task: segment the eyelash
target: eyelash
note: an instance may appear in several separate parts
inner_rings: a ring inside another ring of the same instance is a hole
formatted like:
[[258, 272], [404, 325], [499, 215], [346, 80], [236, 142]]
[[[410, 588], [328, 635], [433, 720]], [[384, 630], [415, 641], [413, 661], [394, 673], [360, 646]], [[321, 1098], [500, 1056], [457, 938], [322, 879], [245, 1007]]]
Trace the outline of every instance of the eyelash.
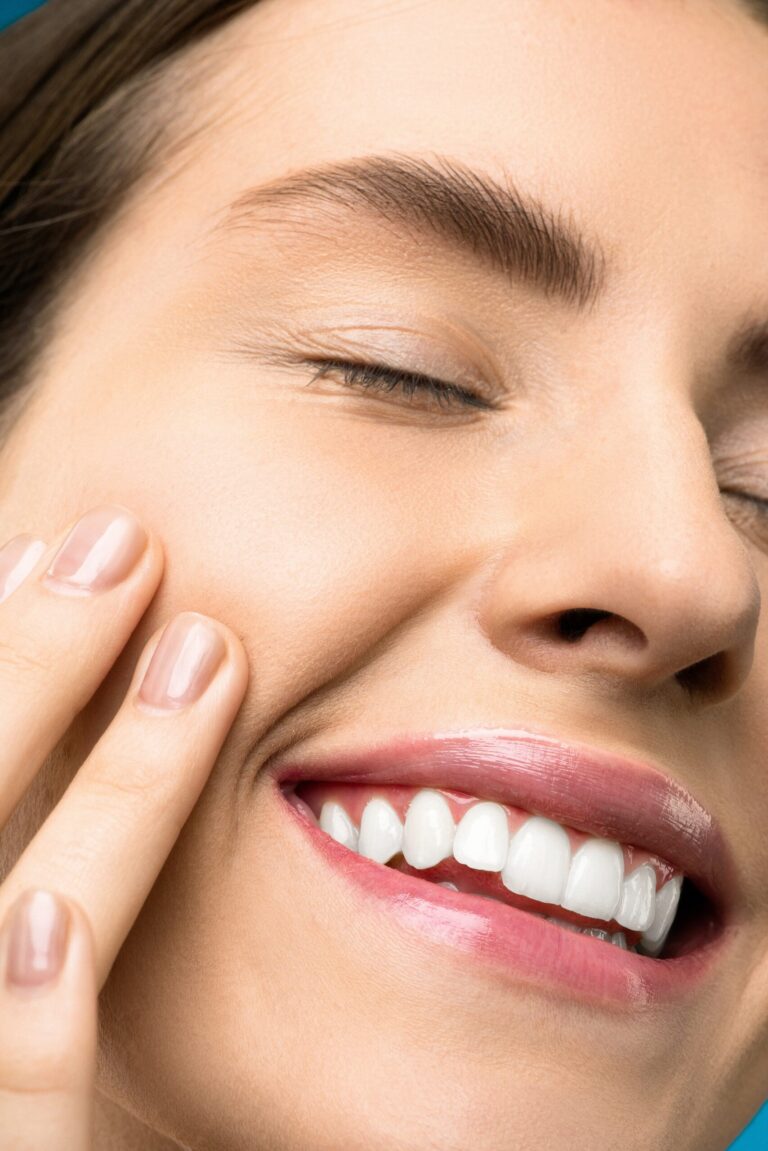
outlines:
[[[398, 390], [411, 398], [416, 394], [426, 394], [440, 406], [450, 408], [458, 406], [490, 410], [494, 405], [475, 393], [461, 388], [456, 385], [416, 372], [408, 372], [389, 367], [383, 364], [328, 359], [307, 361], [319, 367], [309, 380], [309, 384], [336, 371], [341, 373], [346, 386], [381, 391], [389, 393]], [[752, 505], [760, 516], [768, 517], [768, 499], [740, 491], [724, 491], [723, 494], [731, 495]]]
[[440, 407], [451, 408], [460, 407], [490, 410], [495, 406], [481, 395], [452, 384], [420, 373], [398, 370], [379, 363], [367, 363], [339, 360], [308, 361], [319, 366], [319, 370], [310, 378], [311, 383], [336, 371], [341, 373], [346, 386], [386, 392], [399, 391], [411, 398], [417, 394], [426, 394]]
[[725, 490], [722, 494], [730, 495], [746, 502], [751, 505], [759, 516], [768, 519], [768, 499], [756, 496], [746, 492], [740, 491], [729, 491]]

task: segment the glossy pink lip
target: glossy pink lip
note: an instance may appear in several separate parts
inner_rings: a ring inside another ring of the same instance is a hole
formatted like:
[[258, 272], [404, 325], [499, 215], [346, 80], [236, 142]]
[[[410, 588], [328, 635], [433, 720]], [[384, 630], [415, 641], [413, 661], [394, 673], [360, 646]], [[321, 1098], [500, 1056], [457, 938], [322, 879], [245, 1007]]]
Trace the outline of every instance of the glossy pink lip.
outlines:
[[[302, 810], [285, 801], [284, 809], [299, 826], [326, 865], [375, 904], [409, 933], [409, 953], [423, 940], [429, 947], [468, 956], [472, 976], [492, 974], [504, 986], [518, 981], [570, 999], [576, 998], [594, 1007], [633, 1012], [653, 1006], [672, 1005], [691, 998], [712, 973], [725, 948], [729, 932], [723, 929], [688, 954], [664, 960], [651, 959], [569, 931], [506, 904], [452, 891], [369, 860], [344, 847], [322, 832]], [[435, 962], [434, 950], [419, 961], [431, 968]], [[350, 922], [354, 922], [354, 909], [350, 909]]]
[[482, 798], [511, 804], [580, 830], [650, 850], [677, 866], [711, 902], [718, 917], [727, 922], [740, 897], [737, 867], [723, 834], [713, 815], [682, 786], [654, 766], [526, 729], [483, 729], [421, 735], [407, 735], [364, 748], [333, 750], [307, 760], [287, 756], [266, 762], [262, 770], [282, 786], [304, 779], [454, 788]]
[[[528, 730], [485, 729], [401, 737], [361, 749], [325, 749], [323, 755], [308, 759], [279, 757], [262, 765], [277, 792], [289, 793], [298, 780], [324, 780], [452, 788], [518, 806], [576, 828], [650, 850], [677, 866], [711, 902], [718, 918], [696, 934], [693, 950], [664, 959], [649, 958], [562, 929], [541, 918], [505, 904], [450, 890], [366, 859], [336, 843], [299, 807], [284, 801], [284, 810], [330, 869], [408, 931], [412, 942], [470, 957], [470, 972], [490, 974], [507, 984], [510, 978], [595, 1005], [623, 1011], [689, 1000], [714, 971], [735, 928], [727, 921], [738, 892], [736, 863], [714, 818], [684, 787], [653, 766]], [[434, 950], [425, 959], [434, 963]]]
[[323, 755], [307, 759], [277, 757], [261, 767], [276, 787], [287, 791], [300, 780], [327, 780], [451, 788], [524, 808], [577, 829], [648, 849], [680, 868], [711, 902], [721, 919], [720, 928], [689, 953], [660, 961], [563, 930], [538, 917], [500, 903], [449, 890], [366, 859], [336, 843], [290, 802], [284, 805], [326, 864], [367, 896], [383, 903], [388, 914], [429, 943], [467, 954], [507, 980], [511, 974], [550, 990], [562, 988], [590, 1002], [626, 1010], [690, 997], [721, 956], [729, 933], [725, 912], [738, 895], [737, 870], [726, 841], [713, 816], [688, 791], [657, 768], [580, 744], [569, 744], [542, 732], [489, 728], [423, 735], [408, 735], [361, 749], [325, 750]]

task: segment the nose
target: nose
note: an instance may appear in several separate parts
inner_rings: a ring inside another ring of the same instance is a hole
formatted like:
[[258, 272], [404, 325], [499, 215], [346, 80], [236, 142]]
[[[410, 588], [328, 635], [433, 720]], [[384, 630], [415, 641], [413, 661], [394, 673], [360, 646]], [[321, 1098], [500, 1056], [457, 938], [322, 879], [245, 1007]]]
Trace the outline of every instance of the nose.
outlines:
[[713, 471], [706, 436], [692, 412], [666, 406], [652, 418], [645, 406], [642, 421], [628, 433], [626, 414], [609, 434], [603, 427], [577, 437], [567, 455], [538, 460], [525, 509], [516, 512], [514, 536], [492, 555], [480, 594], [476, 618], [487, 639], [501, 652], [528, 666], [563, 676], [594, 679], [655, 692], [663, 686], [708, 703], [722, 702], [737, 692], [750, 672], [761, 603], [755, 567], [743, 537], [728, 517]]

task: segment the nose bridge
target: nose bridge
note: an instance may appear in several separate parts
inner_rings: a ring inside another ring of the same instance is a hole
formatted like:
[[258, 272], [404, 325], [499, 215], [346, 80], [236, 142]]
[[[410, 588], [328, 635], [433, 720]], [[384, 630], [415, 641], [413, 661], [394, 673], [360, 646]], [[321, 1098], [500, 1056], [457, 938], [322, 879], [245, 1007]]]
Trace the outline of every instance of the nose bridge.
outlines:
[[572, 489], [573, 513], [585, 495], [597, 514], [574, 517], [586, 548], [605, 563], [616, 562], [634, 595], [648, 596], [660, 612], [682, 616], [696, 603], [696, 611], [723, 617], [740, 615], [759, 587], [742, 537], [726, 517], [705, 432], [686, 399], [666, 398], [638, 405], [634, 422], [625, 404], [622, 435], [606, 434], [597, 439], [595, 454], [585, 469], [585, 490]]
[[751, 666], [760, 602], [759, 584], [746, 544], [726, 515], [712, 467], [705, 433], [687, 397], [657, 384], [652, 388], [618, 395], [593, 409], [573, 434], [565, 467], [545, 465], [517, 539], [498, 556], [495, 574], [487, 585], [480, 620], [493, 643], [542, 668], [594, 672], [636, 679], [652, 686], [701, 664], [709, 693], [721, 698], [736, 691]]
[[606, 547], [620, 556], [642, 559], [644, 566], [669, 579], [671, 594], [679, 580], [689, 580], [716, 560], [721, 567], [725, 551], [734, 557], [744, 550], [724, 516], [718, 486], [713, 472], [706, 435], [692, 408], [684, 401], [656, 394], [654, 398], [639, 392], [633, 397], [615, 394], [613, 404], [605, 403], [592, 412], [574, 441], [574, 466], [571, 471], [572, 482], [563, 491], [578, 534], [596, 543], [604, 538]]

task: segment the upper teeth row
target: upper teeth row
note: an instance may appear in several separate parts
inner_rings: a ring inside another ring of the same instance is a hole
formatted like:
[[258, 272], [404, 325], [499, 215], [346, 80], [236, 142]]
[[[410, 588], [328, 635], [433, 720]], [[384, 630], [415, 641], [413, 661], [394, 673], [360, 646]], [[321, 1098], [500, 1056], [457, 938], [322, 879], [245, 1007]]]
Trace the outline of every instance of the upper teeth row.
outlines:
[[407, 808], [404, 825], [391, 804], [381, 797], [370, 798], [363, 810], [359, 830], [341, 804], [328, 799], [321, 808], [319, 827], [340, 843], [383, 865], [401, 850], [407, 863], [417, 869], [427, 869], [452, 855], [460, 863], [475, 869], [499, 873], [506, 889], [540, 902], [557, 905], [587, 917], [619, 922], [624, 928], [643, 932], [640, 944], [645, 954], [659, 955], [675, 918], [683, 876], [671, 877], [657, 892], [655, 868], [646, 862], [624, 877], [624, 853], [618, 842], [591, 836], [573, 854], [568, 835], [561, 825], [542, 816], [532, 815], [511, 836], [505, 807], [493, 802], [479, 801], [469, 807], [456, 826], [446, 798], [438, 791], [423, 788], [416, 793]]

